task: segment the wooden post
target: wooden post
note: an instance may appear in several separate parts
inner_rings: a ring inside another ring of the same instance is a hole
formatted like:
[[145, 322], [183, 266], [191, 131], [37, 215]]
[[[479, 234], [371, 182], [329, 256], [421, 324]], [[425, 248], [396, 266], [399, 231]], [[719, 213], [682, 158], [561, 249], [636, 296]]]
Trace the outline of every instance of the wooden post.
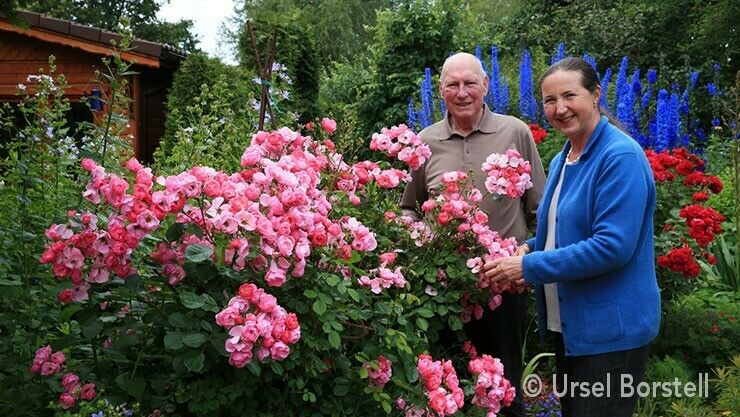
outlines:
[[262, 88], [262, 94], [260, 104], [258, 130], [263, 130], [264, 124], [265, 111], [267, 110], [270, 115], [270, 121], [273, 129], [277, 128], [272, 108], [270, 104], [269, 91], [269, 87], [265, 82], [271, 78], [272, 66], [274, 60], [276, 44], [277, 31], [274, 32], [269, 44], [264, 67], [261, 65], [260, 54], [258, 50], [255, 36], [252, 27], [251, 20], [247, 20], [247, 26], [255, 60], [255, 64], [257, 69], [257, 74], [259, 74]]

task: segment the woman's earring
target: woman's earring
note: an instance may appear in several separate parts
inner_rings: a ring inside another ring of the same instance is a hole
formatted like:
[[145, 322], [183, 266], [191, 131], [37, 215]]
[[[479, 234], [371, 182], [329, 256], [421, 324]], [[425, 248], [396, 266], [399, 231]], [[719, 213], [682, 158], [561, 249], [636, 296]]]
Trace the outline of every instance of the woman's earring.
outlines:
[[593, 107], [596, 108], [597, 107], [597, 103], [594, 99], [593, 103]]

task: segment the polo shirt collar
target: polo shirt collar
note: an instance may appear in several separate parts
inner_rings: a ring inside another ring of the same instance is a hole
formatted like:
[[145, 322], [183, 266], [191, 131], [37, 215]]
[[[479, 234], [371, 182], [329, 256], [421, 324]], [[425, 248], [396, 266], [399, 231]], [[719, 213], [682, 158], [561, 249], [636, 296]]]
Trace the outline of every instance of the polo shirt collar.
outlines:
[[[493, 113], [489, 110], [487, 105], [484, 102], [483, 109], [483, 116], [476, 127], [475, 126], [469, 135], [477, 131], [485, 134], [494, 133], [496, 132], [496, 121]], [[442, 125], [443, 129], [443, 140], [449, 139], [456, 135], [457, 136], [462, 136], [458, 132], [454, 131], [450, 123], [450, 116], [447, 112]]]

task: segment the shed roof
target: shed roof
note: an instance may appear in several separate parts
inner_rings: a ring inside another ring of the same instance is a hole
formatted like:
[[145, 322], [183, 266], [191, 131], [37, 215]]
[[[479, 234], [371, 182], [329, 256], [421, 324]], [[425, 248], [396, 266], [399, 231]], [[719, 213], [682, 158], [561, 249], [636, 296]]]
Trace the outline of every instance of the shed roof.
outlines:
[[[13, 24], [4, 16], [0, 13], [0, 31], [10, 31], [50, 42], [62, 44], [96, 54], [112, 55], [111, 40], [120, 41], [121, 35], [110, 31], [85, 25], [68, 20], [53, 18], [39, 13], [19, 10], [15, 19], [28, 24], [27, 28], [17, 26]], [[138, 39], [134, 39], [131, 44], [132, 50], [122, 54], [124, 59], [134, 61], [140, 65], [156, 68], [174, 66], [188, 55], [188, 51], [165, 44]]]

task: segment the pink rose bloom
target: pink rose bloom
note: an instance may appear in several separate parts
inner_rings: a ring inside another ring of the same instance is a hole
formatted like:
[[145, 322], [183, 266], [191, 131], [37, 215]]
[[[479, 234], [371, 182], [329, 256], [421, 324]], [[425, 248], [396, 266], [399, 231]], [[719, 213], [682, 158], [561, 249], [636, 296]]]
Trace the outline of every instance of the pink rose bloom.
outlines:
[[335, 132], [337, 126], [335, 121], [326, 117], [321, 119], [321, 127], [326, 133], [331, 134]]
[[91, 159], [87, 158], [86, 158], [81, 161], [81, 165], [83, 169], [89, 172], [93, 170], [97, 165], [95, 161]]
[[263, 294], [259, 299], [258, 303], [258, 307], [263, 311], [269, 313], [273, 311], [277, 305], [275, 297], [269, 294]]
[[401, 397], [398, 397], [395, 404], [396, 404], [396, 408], [400, 410], [404, 410], [406, 408], [406, 404], [405, 400]]
[[87, 383], [82, 386], [80, 392], [80, 398], [87, 401], [91, 400], [96, 397], [95, 385], [92, 383]]
[[238, 368], [242, 368], [252, 361], [252, 352], [249, 350], [241, 352], [232, 352], [229, 358], [229, 363], [233, 366]]
[[34, 361], [38, 361], [42, 362], [47, 360], [51, 355], [52, 353], [52, 349], [50, 345], [46, 345], [46, 346], [40, 348], [35, 352], [35, 356]]
[[65, 392], [60, 395], [59, 400], [59, 404], [62, 409], [66, 410], [72, 407], [76, 404], [76, 399], [72, 394]]
[[286, 344], [281, 341], [277, 341], [270, 347], [270, 354], [274, 360], [284, 360], [288, 356], [290, 352], [290, 348]]
[[72, 392], [80, 387], [80, 382], [79, 377], [75, 374], [71, 373], [67, 373], [62, 376], [61, 385], [66, 392]]
[[429, 399], [429, 403], [430, 407], [436, 411], [439, 415], [444, 415], [447, 403], [443, 390], [435, 390], [428, 393]]
[[379, 258], [381, 262], [381, 263], [389, 265], [393, 264], [396, 261], [397, 255], [395, 252], [385, 252], [380, 255]]
[[126, 163], [126, 168], [132, 172], [135, 173], [142, 169], [143, 169], [143, 167], [139, 161], [135, 158], [130, 158]]
[[41, 367], [41, 375], [44, 376], [50, 376], [56, 374], [60, 369], [60, 365], [56, 364], [52, 362], [44, 362]]

